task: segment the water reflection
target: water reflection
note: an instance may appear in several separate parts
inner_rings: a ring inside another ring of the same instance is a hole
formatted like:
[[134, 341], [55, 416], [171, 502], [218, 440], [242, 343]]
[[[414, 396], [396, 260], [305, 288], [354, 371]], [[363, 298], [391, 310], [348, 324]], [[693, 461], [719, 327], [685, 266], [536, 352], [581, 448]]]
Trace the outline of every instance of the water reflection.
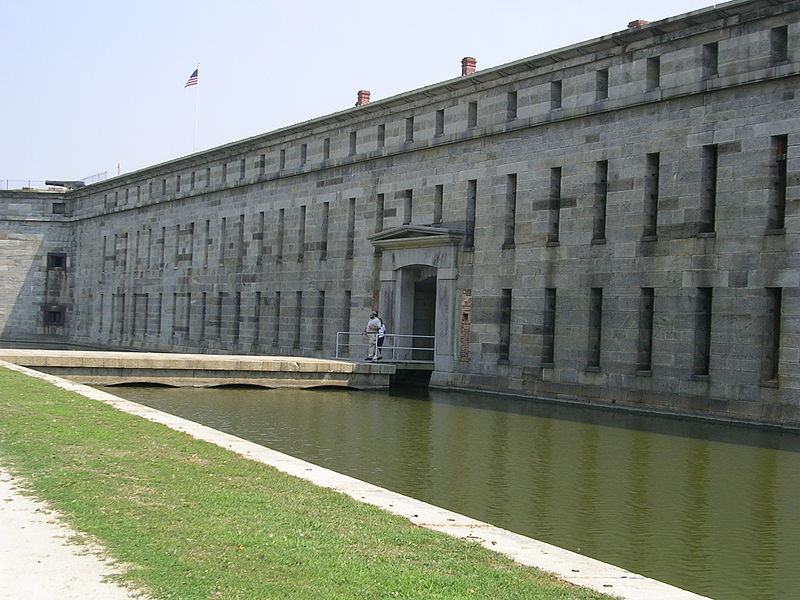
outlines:
[[787, 599], [797, 597], [800, 586], [800, 521], [796, 517], [800, 492], [800, 436], [795, 434], [535, 402], [484, 395], [427, 391], [374, 393], [370, 392], [226, 389], [109, 388], [113, 393], [211, 426], [344, 473], [492, 523], [721, 600]]

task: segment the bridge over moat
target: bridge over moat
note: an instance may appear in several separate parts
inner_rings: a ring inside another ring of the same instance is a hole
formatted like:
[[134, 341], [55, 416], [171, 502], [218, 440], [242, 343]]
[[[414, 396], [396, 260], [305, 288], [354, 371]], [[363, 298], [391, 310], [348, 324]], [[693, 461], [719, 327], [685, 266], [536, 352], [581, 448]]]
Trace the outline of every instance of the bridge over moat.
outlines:
[[302, 388], [325, 387], [345, 387], [357, 389], [378, 389], [387, 388], [396, 369], [395, 365], [380, 363], [359, 363], [342, 360], [330, 360], [300, 357], [118, 352], [16, 349], [0, 349], [0, 360], [59, 376], [81, 383], [93, 385], [108, 385], [138, 383], [158, 384], [179, 387], [210, 387], [226, 385], [250, 385], [271, 388], [287, 387]]

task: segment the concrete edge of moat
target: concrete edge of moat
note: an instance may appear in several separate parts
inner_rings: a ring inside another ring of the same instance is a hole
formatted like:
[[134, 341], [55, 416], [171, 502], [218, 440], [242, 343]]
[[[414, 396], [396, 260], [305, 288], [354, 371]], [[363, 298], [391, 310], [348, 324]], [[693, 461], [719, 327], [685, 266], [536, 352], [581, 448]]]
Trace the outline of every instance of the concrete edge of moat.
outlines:
[[126, 400], [83, 384], [0, 360], [0, 366], [41, 379], [60, 388], [78, 393], [90, 399], [102, 402], [124, 412], [150, 420], [237, 453], [319, 486], [343, 493], [360, 502], [372, 505], [407, 519], [414, 524], [458, 538], [476, 542], [490, 550], [506, 555], [521, 565], [535, 567], [554, 574], [559, 578], [570, 583], [629, 600], [711, 600], [705, 597], [588, 557], [527, 537], [491, 525], [327, 469], [260, 445], [188, 420]]

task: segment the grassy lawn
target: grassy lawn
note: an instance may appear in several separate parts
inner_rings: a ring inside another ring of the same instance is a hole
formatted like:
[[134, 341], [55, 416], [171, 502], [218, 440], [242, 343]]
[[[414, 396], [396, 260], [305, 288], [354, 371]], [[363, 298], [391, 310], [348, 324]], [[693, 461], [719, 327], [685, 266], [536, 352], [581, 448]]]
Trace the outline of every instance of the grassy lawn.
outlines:
[[427, 600], [502, 599], [603, 599], [601, 594], [563, 584], [534, 569], [522, 567], [477, 545], [420, 528], [405, 520], [243, 458], [231, 452], [18, 373], [0, 367], [0, 463], [28, 482], [35, 495], [63, 514], [74, 529], [92, 536], [105, 546], [112, 557], [130, 567], [120, 579], [128, 585], [147, 589], [154, 599], [328, 600], [411, 599]]

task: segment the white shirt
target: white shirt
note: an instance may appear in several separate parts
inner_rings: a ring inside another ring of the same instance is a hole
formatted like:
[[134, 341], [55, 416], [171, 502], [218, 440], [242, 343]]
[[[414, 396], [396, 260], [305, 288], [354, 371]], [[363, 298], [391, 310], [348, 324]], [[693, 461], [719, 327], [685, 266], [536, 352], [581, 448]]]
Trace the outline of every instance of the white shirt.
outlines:
[[369, 319], [367, 324], [366, 331], [368, 333], [373, 334], [377, 333], [381, 326], [381, 321], [377, 317], [373, 317]]

